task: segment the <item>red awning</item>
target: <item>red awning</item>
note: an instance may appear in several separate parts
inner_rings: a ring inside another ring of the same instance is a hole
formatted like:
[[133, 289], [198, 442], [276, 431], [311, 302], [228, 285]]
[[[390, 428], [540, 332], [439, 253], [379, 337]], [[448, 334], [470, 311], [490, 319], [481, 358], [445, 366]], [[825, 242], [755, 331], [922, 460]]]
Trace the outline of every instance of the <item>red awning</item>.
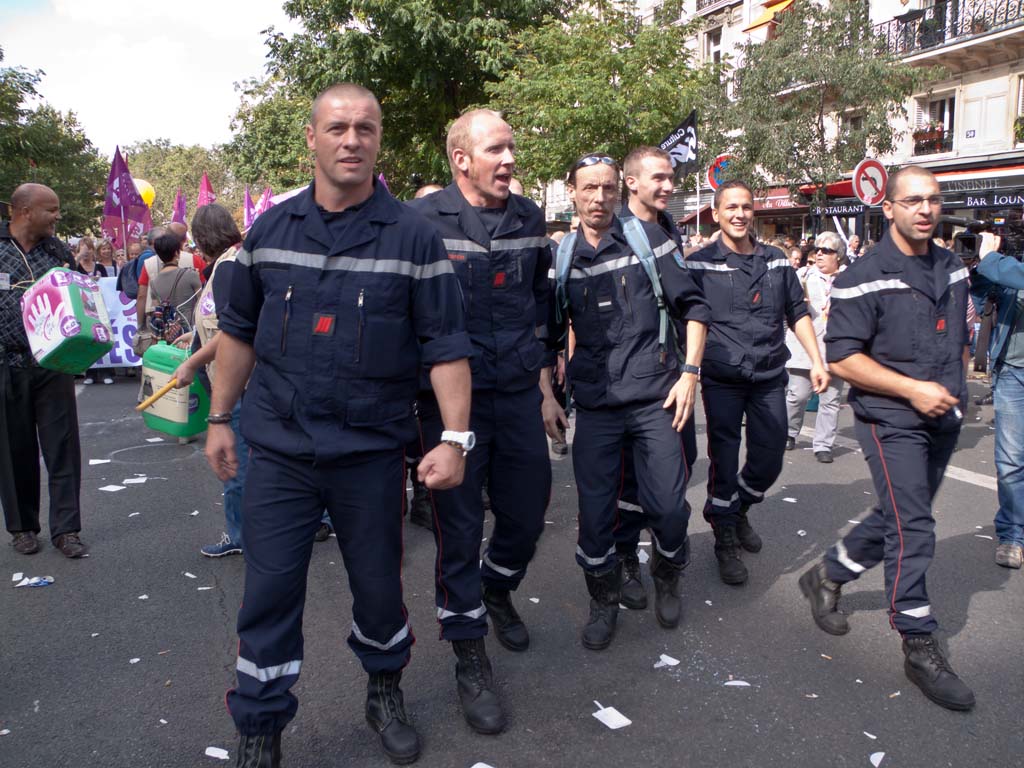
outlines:
[[[853, 188], [852, 180], [842, 180], [826, 184], [826, 197], [851, 198], [855, 196]], [[812, 197], [820, 185], [808, 184], [799, 188], [802, 193]]]
[[[683, 226], [695, 223], [698, 211], [694, 211], [677, 220], [677, 225]], [[702, 221], [710, 221], [710, 205], [703, 205], [699, 210], [700, 216]]]

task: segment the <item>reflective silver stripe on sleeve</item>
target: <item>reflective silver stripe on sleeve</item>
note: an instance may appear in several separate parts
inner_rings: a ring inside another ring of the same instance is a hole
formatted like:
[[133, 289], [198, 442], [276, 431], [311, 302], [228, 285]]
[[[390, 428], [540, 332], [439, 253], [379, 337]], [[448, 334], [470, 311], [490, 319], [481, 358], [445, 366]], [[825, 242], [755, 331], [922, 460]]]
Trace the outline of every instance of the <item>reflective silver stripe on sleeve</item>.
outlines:
[[483, 563], [489, 567], [492, 570], [501, 575], [508, 577], [514, 577], [522, 571], [520, 570], [513, 570], [496, 565], [490, 558], [486, 552], [483, 558]]
[[899, 279], [873, 281], [845, 288], [833, 288], [830, 295], [832, 299], [850, 299], [860, 297], [871, 293], [889, 290], [905, 290], [911, 287]]
[[730, 507], [734, 502], [738, 501], [739, 497], [739, 493], [734, 493], [731, 499], [724, 499], [712, 497], [712, 505], [720, 507]]
[[352, 623], [352, 631], [357, 640], [366, 645], [382, 650], [388, 650], [403, 641], [409, 634], [409, 625], [407, 623], [393, 636], [385, 643], [381, 643], [371, 639], [364, 635], [354, 620]]
[[865, 567], [854, 561], [850, 557], [843, 541], [839, 540], [836, 544], [836, 557], [840, 564], [848, 570], [853, 573], [859, 574], [865, 571]]
[[437, 616], [438, 620], [461, 616], [473, 619], [480, 618], [486, 614], [486, 609], [482, 603], [479, 607], [471, 611], [461, 613], [453, 612], [443, 608], [437, 608]]
[[724, 272], [736, 271], [736, 268], [731, 267], [726, 264], [722, 263], [699, 261], [693, 261], [689, 259], [682, 260], [682, 265], [685, 269]]
[[617, 503], [618, 508], [627, 511], [642, 513], [642, 508], [640, 505], [631, 503], [621, 500], [620, 499]]
[[752, 488], [742, 479], [741, 475], [738, 474], [736, 478], [738, 485], [749, 494], [759, 499], [764, 499], [764, 493], [757, 491]]
[[549, 241], [547, 237], [543, 236], [535, 236], [533, 237], [527, 237], [503, 239], [496, 239], [491, 241], [491, 251], [504, 250], [522, 250], [532, 248], [547, 247]]
[[949, 274], [949, 285], [951, 286], [956, 283], [969, 278], [969, 272], [967, 268], [961, 268]]
[[661, 545], [656, 535], [655, 536], [652, 531], [652, 538], [657, 551], [663, 556], [668, 559], [672, 559], [683, 549], [683, 545], [680, 545], [676, 550], [670, 551], [665, 550]]
[[377, 274], [389, 274], [410, 277], [417, 280], [430, 278], [445, 274], [453, 274], [453, 268], [447, 259], [421, 265], [398, 259], [362, 259], [349, 256], [328, 257], [322, 254], [266, 248], [259, 248], [251, 256], [251, 261], [256, 264], [271, 263], [329, 271], [370, 272]]
[[773, 269], [785, 267], [791, 267], [789, 261], [785, 259], [776, 259], [766, 263], [767, 269]]
[[550, 268], [548, 271], [547, 276], [549, 280], [555, 280], [556, 278], [556, 273], [554, 268]]
[[255, 663], [239, 656], [236, 663], [236, 670], [241, 673], [254, 678], [262, 682], [266, 682], [290, 675], [299, 675], [302, 664], [302, 660], [293, 660], [285, 663], [264, 668], [257, 667]]
[[473, 241], [469, 240], [443, 239], [444, 248], [451, 251], [461, 251], [483, 253], [488, 253], [487, 248]]
[[657, 259], [676, 250], [675, 242], [670, 239], [656, 248], [652, 249], [653, 254]]
[[616, 547], [613, 545], [603, 556], [595, 558], [588, 557], [579, 545], [576, 546], [576, 555], [587, 564], [593, 566], [598, 566], [606, 563], [616, 551]]
[[244, 249], [240, 249], [236, 257], [236, 262], [248, 267], [253, 263], [252, 254]]
[[925, 605], [917, 608], [909, 609], [900, 611], [901, 614], [916, 618], [923, 618], [929, 616], [931, 613], [930, 605]]

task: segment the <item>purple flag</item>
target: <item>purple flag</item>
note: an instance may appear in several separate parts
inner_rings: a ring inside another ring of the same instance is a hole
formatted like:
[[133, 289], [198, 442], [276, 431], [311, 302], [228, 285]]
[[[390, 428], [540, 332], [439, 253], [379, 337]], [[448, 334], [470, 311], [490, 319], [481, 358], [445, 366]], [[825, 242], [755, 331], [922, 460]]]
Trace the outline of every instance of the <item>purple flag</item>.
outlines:
[[140, 240], [144, 232], [152, 228], [152, 221], [150, 211], [137, 190], [126, 163], [117, 147], [116, 149], [107, 183], [102, 225], [102, 233], [111, 239], [114, 249], [125, 248], [129, 241]]
[[198, 199], [197, 206], [202, 206], [214, 203], [216, 199], [216, 196], [213, 191], [212, 186], [209, 181], [207, 174], [204, 171], [201, 181]]
[[243, 219], [244, 229], [248, 230], [252, 225], [255, 218], [255, 205], [252, 199], [248, 185], [245, 188], [244, 200]]
[[259, 199], [256, 205], [256, 209], [254, 219], [274, 206], [272, 199], [273, 194], [271, 189], [268, 185], [264, 190]]
[[383, 173], [381, 172], [378, 176], [378, 180], [390, 194], [390, 190]]
[[172, 222], [178, 222], [186, 225], [187, 213], [187, 201], [180, 187], [176, 193], [173, 209]]

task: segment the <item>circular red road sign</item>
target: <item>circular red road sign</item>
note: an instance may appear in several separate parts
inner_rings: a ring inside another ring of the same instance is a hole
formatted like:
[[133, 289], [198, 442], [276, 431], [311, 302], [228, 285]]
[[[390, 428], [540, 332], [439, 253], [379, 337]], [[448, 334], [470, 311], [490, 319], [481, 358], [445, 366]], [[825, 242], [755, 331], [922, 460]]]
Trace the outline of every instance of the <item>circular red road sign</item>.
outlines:
[[854, 170], [852, 182], [853, 190], [857, 198], [866, 205], [873, 206], [880, 204], [884, 198], [888, 174], [881, 162], [872, 158], [866, 158], [859, 163]]
[[709, 186], [713, 189], [717, 189], [722, 180], [722, 176], [731, 161], [735, 160], [735, 156], [730, 154], [723, 154], [715, 158], [708, 170], [707, 178]]

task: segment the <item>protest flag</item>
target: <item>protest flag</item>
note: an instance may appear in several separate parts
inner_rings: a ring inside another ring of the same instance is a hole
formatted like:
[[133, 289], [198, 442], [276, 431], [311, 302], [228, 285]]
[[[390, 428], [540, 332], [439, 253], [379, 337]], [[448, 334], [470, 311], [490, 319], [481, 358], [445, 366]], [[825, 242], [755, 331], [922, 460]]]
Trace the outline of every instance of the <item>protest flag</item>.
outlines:
[[152, 221], [150, 211], [137, 189], [127, 166], [117, 146], [107, 182], [101, 229], [104, 235], [111, 239], [114, 249], [126, 248], [129, 241], [140, 240], [144, 232], [152, 228]]
[[172, 222], [176, 222], [186, 224], [187, 214], [187, 200], [181, 189], [177, 189], [173, 209]]
[[204, 172], [201, 180], [197, 204], [197, 206], [202, 206], [214, 203], [216, 198], [209, 180], [207, 174]]
[[682, 175], [695, 172], [698, 166], [697, 112], [693, 110], [659, 145], [661, 149], [669, 153], [677, 178]]
[[255, 204], [252, 199], [248, 185], [246, 185], [245, 190], [243, 206], [243, 225], [245, 230], [247, 230], [251, 227], [255, 217]]

